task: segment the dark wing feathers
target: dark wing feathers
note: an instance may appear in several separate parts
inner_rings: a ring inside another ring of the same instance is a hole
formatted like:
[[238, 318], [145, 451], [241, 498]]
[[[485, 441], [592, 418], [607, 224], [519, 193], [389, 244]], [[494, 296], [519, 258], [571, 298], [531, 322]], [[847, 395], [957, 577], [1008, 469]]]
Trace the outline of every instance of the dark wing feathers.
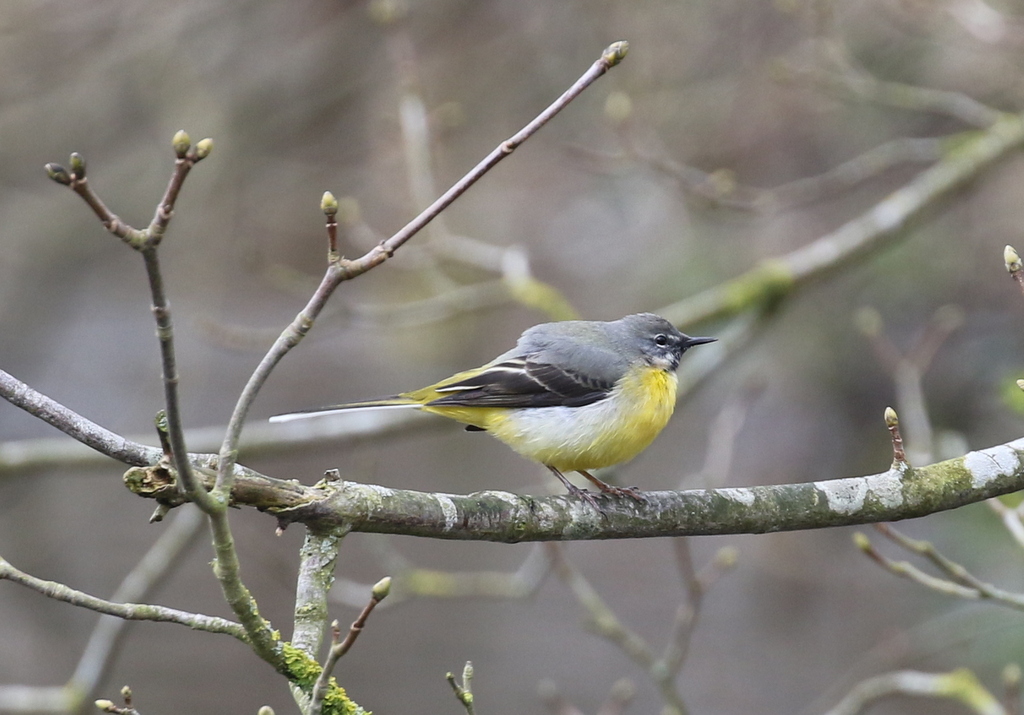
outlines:
[[473, 376], [437, 389], [443, 396], [428, 402], [429, 406], [500, 407], [515, 408], [566, 406], [576, 407], [590, 404], [607, 397], [614, 384], [596, 379], [589, 379], [574, 372], [543, 362], [539, 362], [529, 357], [508, 359], [493, 365]]

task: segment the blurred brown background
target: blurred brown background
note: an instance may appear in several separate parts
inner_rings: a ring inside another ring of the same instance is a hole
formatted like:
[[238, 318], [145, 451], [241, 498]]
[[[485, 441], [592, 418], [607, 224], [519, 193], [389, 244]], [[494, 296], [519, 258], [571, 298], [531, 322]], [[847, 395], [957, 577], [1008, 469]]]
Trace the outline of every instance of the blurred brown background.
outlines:
[[[870, 1], [834, 8], [785, 2], [553, 2], [432, 0], [410, 3], [402, 20], [383, 27], [380, 5], [341, 0], [249, 1], [5, 0], [0, 8], [0, 367], [113, 431], [145, 434], [160, 403], [159, 365], [141, 260], [102, 229], [78, 198], [47, 180], [41, 166], [81, 151], [94, 186], [115, 212], [137, 226], [148, 222], [170, 172], [174, 130], [215, 138], [215, 149], [188, 180], [162, 253], [177, 330], [184, 405], [190, 427], [222, 424], [258, 358], [300, 306], [325, 265], [321, 192], [356, 198], [367, 225], [387, 236], [415, 215], [399, 113], [402, 88], [414, 80], [430, 117], [437, 189], [446, 187], [562, 92], [615, 39], [631, 42], [627, 58], [444, 214], [449, 231], [497, 246], [524, 246], [535, 276], [560, 290], [585, 318], [608, 319], [669, 304], [815, 239], [854, 217], [913, 176], [919, 166], [903, 166], [821, 201], [773, 213], [734, 209], [681, 192], [679, 183], [642, 161], [620, 159], [623, 132], [643, 151], [764, 189], [823, 172], [895, 137], [936, 137], [968, 128], [948, 116], [843, 100], [808, 81], [778, 82], [785, 66], [807, 66], [821, 37], [839, 42], [864, 69], [883, 79], [961, 92], [1004, 111], [1024, 108], [1019, 3]], [[656, 444], [622, 472], [623, 481], [651, 489], [703, 485], [684, 478], [701, 470], [713, 418], [752, 381], [764, 384], [735, 443], [729, 486], [805, 481], [884, 471], [892, 458], [881, 412], [894, 401], [892, 382], [851, 320], [857, 307], [877, 307], [893, 342], [906, 348], [941, 305], [958, 304], [967, 320], [940, 351], [925, 383], [934, 425], [958, 452], [1020, 437], [1022, 424], [1000, 395], [1021, 370], [1023, 306], [1002, 265], [1002, 246], [1022, 242], [1024, 163], [1013, 157], [918, 222], [902, 240], [790, 300], [755, 341], [694, 393]], [[1004, 664], [1024, 658], [1019, 615], [992, 607], [964, 605], [885, 574], [854, 550], [847, 529], [823, 532], [693, 539], [695, 558], [703, 564], [725, 545], [739, 549], [739, 563], [706, 600], [680, 687], [693, 713], [818, 713], [860, 677], [898, 667], [940, 669], [969, 665], [994, 689]], [[580, 611], [565, 586], [551, 577], [530, 600], [413, 600], [379, 612], [336, 674], [356, 701], [375, 712], [459, 711], [443, 675], [472, 659], [480, 712], [539, 712], [536, 684], [547, 677], [586, 712], [595, 712], [615, 678], [630, 677], [639, 689], [632, 712], [658, 712], [658, 692], [623, 654], [580, 627]], [[422, 235], [386, 265], [341, 288], [309, 339], [281, 364], [254, 407], [254, 422], [278, 412], [416, 387], [488, 359], [545, 316], [507, 299], [473, 311], [403, 320], [403, 305], [496, 277], [485, 269], [433, 260], [415, 247]], [[103, 468], [0, 474], [0, 554], [27, 572], [106, 597], [162, 529], [145, 523], [153, 507], [126, 492], [114, 462]], [[554, 486], [549, 476], [490, 439], [442, 426], [384, 442], [241, 460], [266, 474], [313, 483], [327, 467], [359, 481], [460, 494], [488, 487], [538, 493]], [[254, 711], [263, 703], [293, 713], [284, 684], [235, 641], [170, 625], [140, 624], [114, 665], [104, 696], [129, 683], [141, 711]], [[628, 624], [659, 648], [683, 594], [668, 541], [570, 544], [566, 552]], [[0, 683], [56, 685], [66, 680], [97, 617], [10, 584], [0, 584]], [[242, 510], [233, 516], [246, 580], [272, 623], [288, 634], [300, 528], [276, 537], [272, 518]], [[1024, 588], [1020, 555], [983, 505], [905, 525], [1005, 588]], [[531, 547], [393, 538], [388, 545], [421, 567], [514, 570]], [[228, 616], [209, 568], [210, 550], [204, 538], [154, 600], [175, 607]], [[352, 535], [343, 544], [338, 576], [371, 583], [385, 574], [366, 535]], [[0, 402], [0, 441], [53, 435], [53, 429]], [[900, 701], [876, 712], [958, 712], [950, 705]], [[616, 126], [606, 112], [610, 97], [633, 104], [628, 127]], [[331, 614], [347, 624], [357, 610], [337, 604]]]

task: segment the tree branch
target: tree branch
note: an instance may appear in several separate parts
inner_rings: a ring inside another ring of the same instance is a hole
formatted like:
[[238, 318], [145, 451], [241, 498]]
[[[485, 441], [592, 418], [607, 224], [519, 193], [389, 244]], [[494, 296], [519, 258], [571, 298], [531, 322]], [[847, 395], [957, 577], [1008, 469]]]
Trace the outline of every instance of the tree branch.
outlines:
[[953, 191], [974, 179], [983, 171], [1024, 144], [1024, 116], [1006, 114], [985, 130], [962, 135], [942, 161], [918, 174], [914, 179], [882, 200], [865, 213], [826, 235], [784, 256], [768, 259], [737, 277], [658, 311], [676, 325], [685, 326], [708, 320], [724, 318], [758, 307], [772, 306], [807, 282], [820, 278], [860, 257], [879, 244], [898, 237], [910, 223]]
[[241, 625], [222, 618], [187, 612], [156, 605], [131, 603], [116, 603], [98, 598], [56, 582], [36, 578], [17, 569], [0, 556], [0, 580], [9, 580], [27, 587], [45, 596], [104, 614], [115, 616], [127, 620], [138, 620], [177, 623], [197, 630], [230, 635], [243, 642], [248, 643], [248, 636]]
[[[282, 525], [298, 521], [314, 529], [348, 528], [358, 532], [403, 534], [442, 539], [505, 542], [583, 540], [774, 532], [902, 520], [951, 509], [1024, 488], [1024, 438], [921, 468], [903, 467], [872, 475], [803, 483], [737, 488], [645, 492], [646, 503], [602, 498], [603, 516], [568, 495], [543, 497], [518, 495], [502, 491], [482, 491], [467, 495], [417, 492], [349, 482], [322, 482], [312, 487], [240, 471], [231, 503], [253, 506], [275, 515]], [[137, 495], [163, 500], [175, 497], [174, 476], [165, 470], [132, 468], [125, 475], [126, 486]], [[213, 479], [204, 473], [200, 478], [210, 487]]]

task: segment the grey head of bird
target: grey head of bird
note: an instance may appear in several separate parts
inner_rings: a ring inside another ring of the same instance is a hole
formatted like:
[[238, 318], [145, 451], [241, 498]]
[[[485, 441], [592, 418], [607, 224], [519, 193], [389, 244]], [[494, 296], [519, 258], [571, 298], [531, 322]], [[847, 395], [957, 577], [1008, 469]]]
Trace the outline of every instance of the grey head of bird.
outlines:
[[683, 333], [668, 321], [660, 316], [648, 312], [626, 316], [619, 320], [608, 323], [609, 331], [615, 335], [615, 341], [625, 353], [631, 353], [634, 360], [642, 361], [651, 366], [670, 371], [677, 370], [682, 355], [693, 346], [714, 342], [716, 338], [706, 337], [691, 337]]
[[541, 324], [526, 330], [515, 347], [494, 361], [526, 357], [535, 362], [557, 365], [564, 370], [579, 376], [587, 376], [590, 382], [612, 385], [633, 365], [644, 364], [670, 371], [677, 369], [682, 354], [690, 347], [714, 341], [714, 338], [688, 337], [662, 317], [649, 313], [639, 313], [613, 321], [566, 321]]

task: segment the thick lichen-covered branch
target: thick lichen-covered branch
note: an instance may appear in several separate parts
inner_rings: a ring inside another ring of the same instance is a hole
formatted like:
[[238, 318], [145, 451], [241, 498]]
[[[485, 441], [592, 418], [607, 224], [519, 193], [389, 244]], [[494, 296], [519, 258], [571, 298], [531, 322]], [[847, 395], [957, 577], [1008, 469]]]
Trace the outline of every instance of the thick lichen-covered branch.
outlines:
[[[253, 505], [276, 516], [282, 525], [297, 521], [315, 529], [345, 528], [361, 532], [402, 534], [444, 539], [507, 542], [581, 540], [775, 532], [860, 524], [913, 518], [958, 507], [1024, 488], [1024, 443], [1023, 439], [917, 469], [902, 465], [878, 474], [812, 482], [737, 488], [645, 492], [645, 503], [601, 497], [602, 514], [569, 495], [538, 497], [491, 490], [462, 495], [431, 493], [336, 481], [307, 486], [263, 476], [238, 476], [231, 500], [238, 505]], [[133, 468], [124, 475], [127, 486], [137, 495], [161, 499], [174, 495], [173, 475], [165, 470]], [[208, 486], [212, 486], [210, 475], [202, 475]]]

